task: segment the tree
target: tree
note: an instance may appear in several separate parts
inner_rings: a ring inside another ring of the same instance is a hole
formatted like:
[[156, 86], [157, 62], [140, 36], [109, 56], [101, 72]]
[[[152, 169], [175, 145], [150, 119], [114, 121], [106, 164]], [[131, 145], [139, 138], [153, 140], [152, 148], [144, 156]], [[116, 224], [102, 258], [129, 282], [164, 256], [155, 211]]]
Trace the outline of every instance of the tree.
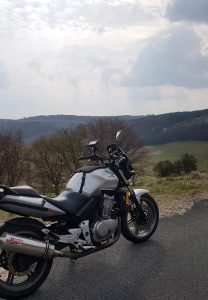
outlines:
[[174, 173], [177, 175], [181, 175], [183, 171], [183, 164], [181, 160], [177, 160], [177, 162], [176, 160], [174, 164], [175, 168]]
[[59, 194], [60, 188], [62, 181], [64, 170], [64, 164], [60, 152], [60, 146], [59, 141], [57, 136], [52, 136], [50, 137], [42, 137], [35, 141], [32, 145], [32, 160], [35, 166], [37, 177], [36, 177], [38, 181], [44, 188], [45, 191], [46, 189], [45, 183], [46, 185], [47, 181], [53, 188], [53, 192], [57, 195]]
[[173, 163], [167, 160], [158, 162], [155, 166], [153, 170], [160, 176], [180, 175], [183, 173], [189, 173], [194, 170], [197, 170], [197, 162], [196, 158], [192, 155], [187, 153], [183, 155], [180, 160], [178, 160]]
[[192, 155], [188, 153], [186, 153], [182, 156], [181, 160], [182, 170], [186, 173], [190, 173], [192, 171], [197, 170], [197, 159]]
[[166, 161], [161, 161], [156, 164], [153, 170], [160, 176], [163, 177], [172, 175], [175, 171], [175, 167], [173, 163], [168, 160], [164, 160]]
[[80, 125], [73, 129], [63, 129], [57, 132], [57, 139], [59, 143], [59, 148], [60, 154], [64, 164], [65, 169], [68, 174], [68, 176], [73, 173], [75, 169], [79, 168], [79, 159], [78, 159], [80, 155], [82, 146], [82, 142], [86, 137], [86, 130], [85, 126]]
[[24, 149], [24, 145], [21, 131], [18, 131], [14, 132], [9, 132], [2, 135], [0, 135], [0, 175], [1, 181], [10, 186], [13, 186], [18, 184], [23, 174], [25, 166]]
[[116, 133], [120, 130], [122, 131], [120, 141], [119, 139], [119, 144], [124, 151], [130, 156], [131, 160], [135, 160], [138, 159], [139, 153], [144, 154], [144, 152], [139, 150], [143, 149], [143, 146], [131, 128], [126, 121], [118, 118], [108, 117], [100, 118], [87, 124], [86, 129], [87, 137], [93, 139], [99, 139], [98, 149], [101, 156], [106, 156], [107, 146], [110, 144], [115, 142]]

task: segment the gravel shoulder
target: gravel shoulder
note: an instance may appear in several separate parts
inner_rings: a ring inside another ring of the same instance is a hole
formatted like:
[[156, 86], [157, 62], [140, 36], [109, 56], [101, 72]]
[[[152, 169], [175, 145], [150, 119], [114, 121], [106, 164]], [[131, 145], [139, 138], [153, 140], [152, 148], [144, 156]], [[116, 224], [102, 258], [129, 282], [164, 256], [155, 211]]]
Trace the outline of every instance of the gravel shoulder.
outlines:
[[196, 196], [174, 197], [172, 197], [166, 198], [158, 196], [158, 198], [156, 198], [157, 203], [158, 203], [160, 214], [160, 218], [169, 217], [176, 215], [182, 215], [192, 208], [194, 204], [204, 200], [204, 199], [208, 199], [208, 191], [207, 193], [203, 193]]

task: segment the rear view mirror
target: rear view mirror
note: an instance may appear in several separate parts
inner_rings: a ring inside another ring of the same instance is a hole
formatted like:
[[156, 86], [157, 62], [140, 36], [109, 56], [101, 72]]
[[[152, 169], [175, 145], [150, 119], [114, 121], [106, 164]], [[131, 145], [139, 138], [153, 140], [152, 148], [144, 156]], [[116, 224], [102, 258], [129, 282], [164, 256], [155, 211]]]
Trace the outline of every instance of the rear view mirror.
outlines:
[[92, 147], [98, 145], [96, 144], [100, 141], [99, 140], [95, 140], [97, 139], [90, 141], [88, 144], [88, 146]]
[[116, 141], [118, 141], [120, 137], [121, 134], [121, 130], [117, 132], [116, 135]]

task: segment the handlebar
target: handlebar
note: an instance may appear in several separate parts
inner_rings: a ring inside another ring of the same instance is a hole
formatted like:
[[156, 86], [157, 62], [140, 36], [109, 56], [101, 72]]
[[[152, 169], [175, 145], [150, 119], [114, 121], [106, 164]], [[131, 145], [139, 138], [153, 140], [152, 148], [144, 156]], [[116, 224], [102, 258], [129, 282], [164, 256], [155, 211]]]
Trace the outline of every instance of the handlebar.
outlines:
[[135, 175], [135, 173], [128, 157], [125, 153], [121, 148], [114, 144], [113, 144], [107, 147], [109, 156], [107, 157], [101, 157], [95, 153], [92, 154], [88, 156], [82, 156], [77, 159], [82, 160], [100, 161], [107, 167], [111, 169], [115, 172], [119, 172], [122, 170], [124, 174], [124, 176], [128, 179]]

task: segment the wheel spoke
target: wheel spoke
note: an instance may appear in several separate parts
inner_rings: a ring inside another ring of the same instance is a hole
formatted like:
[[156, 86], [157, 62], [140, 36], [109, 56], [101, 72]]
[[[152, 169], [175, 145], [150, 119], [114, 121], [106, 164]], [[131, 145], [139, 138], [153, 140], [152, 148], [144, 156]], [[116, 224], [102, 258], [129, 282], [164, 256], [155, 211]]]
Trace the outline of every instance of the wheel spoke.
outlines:
[[8, 274], [7, 280], [7, 284], [10, 285], [12, 284], [14, 279], [14, 275], [10, 272]]
[[136, 235], [137, 235], [139, 231], [138, 225], [135, 221], [133, 224], [134, 224], [134, 230]]

